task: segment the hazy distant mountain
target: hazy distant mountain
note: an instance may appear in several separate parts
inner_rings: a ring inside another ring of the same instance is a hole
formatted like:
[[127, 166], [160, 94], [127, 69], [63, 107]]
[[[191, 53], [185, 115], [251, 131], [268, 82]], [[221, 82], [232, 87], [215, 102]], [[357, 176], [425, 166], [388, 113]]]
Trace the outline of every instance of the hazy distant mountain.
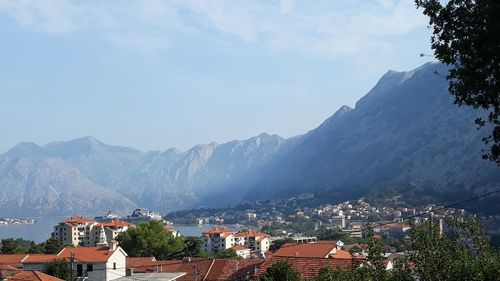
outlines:
[[[260, 178], [260, 169], [272, 159], [278, 159], [277, 155], [283, 154], [293, 141], [286, 141], [275, 135], [262, 134], [244, 141], [234, 141], [223, 144], [212, 143], [204, 145], [198, 145], [185, 152], [170, 149], [164, 152], [142, 152], [129, 148], [107, 145], [91, 137], [86, 137], [64, 142], [53, 142], [41, 147], [32, 143], [21, 143], [0, 156], [0, 215], [4, 213], [48, 214], [59, 213], [82, 213], [93, 214], [110, 210], [117, 212], [128, 212], [135, 207], [139, 206], [162, 210], [168, 210], [198, 206], [217, 206], [238, 203], [250, 186]], [[10, 193], [13, 188], [15, 196]]]
[[446, 73], [446, 67], [430, 63], [409, 72], [388, 71], [373, 89], [357, 103], [354, 109], [344, 106], [317, 128], [304, 135], [286, 140], [274, 135], [263, 134], [246, 140], [198, 145], [184, 152], [173, 149], [163, 151], [143, 152], [130, 148], [107, 145], [91, 137], [86, 137], [64, 142], [55, 142], [42, 146], [31, 143], [20, 143], [0, 156], [0, 214], [97, 214], [108, 210], [124, 213], [138, 206], [164, 211], [202, 206], [221, 207], [247, 200], [287, 197], [307, 192], [326, 193], [339, 199], [357, 197], [377, 188], [404, 186], [429, 189], [448, 194], [454, 193], [462, 196], [500, 185], [500, 169], [494, 165], [481, 159], [482, 132], [476, 130], [473, 121], [479, 112], [466, 108], [457, 108], [453, 103], [453, 97], [448, 93], [446, 80], [433, 72]]
[[127, 193], [131, 198], [135, 198], [139, 203], [161, 209], [176, 209], [189, 206], [224, 206], [240, 202], [248, 189], [252, 185], [260, 178], [261, 170], [270, 160], [276, 158], [288, 150], [293, 141], [286, 141], [275, 135], [262, 134], [244, 141], [234, 141], [222, 144], [212, 143], [204, 145], [198, 145], [185, 152], [180, 152], [176, 150], [168, 150], [162, 153], [149, 154], [149, 160], [128, 179], [127, 185], [133, 187]]
[[473, 122], [479, 111], [458, 107], [453, 104], [453, 97], [448, 93], [446, 79], [433, 72], [446, 73], [447, 69], [441, 64], [429, 63], [412, 71], [406, 72], [388, 71], [366, 96], [357, 102], [354, 109], [344, 106], [317, 128], [305, 135], [297, 146], [268, 172], [249, 192], [245, 199], [250, 200], [297, 195], [306, 192], [321, 192], [328, 191], [341, 197], [364, 194], [372, 189], [403, 185], [431, 189], [441, 193], [455, 191], [475, 192], [500, 185], [500, 169], [493, 164], [481, 159], [483, 144], [481, 140], [483, 131], [477, 131]]
[[33, 215], [76, 214], [80, 213], [87, 214], [95, 214], [110, 210], [121, 212], [127, 212], [136, 206], [132, 201], [117, 193], [100, 186], [87, 178], [72, 164], [59, 158], [30, 156], [17, 158], [7, 157], [0, 157], [0, 215]]

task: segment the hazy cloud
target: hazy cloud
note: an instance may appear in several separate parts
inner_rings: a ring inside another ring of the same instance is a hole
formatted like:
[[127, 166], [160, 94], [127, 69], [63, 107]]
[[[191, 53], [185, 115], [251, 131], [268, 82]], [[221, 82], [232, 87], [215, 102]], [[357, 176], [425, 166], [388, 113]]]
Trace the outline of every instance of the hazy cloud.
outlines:
[[231, 37], [245, 44], [253, 44], [274, 50], [289, 50], [329, 56], [348, 55], [355, 55], [368, 49], [373, 51], [388, 48], [386, 37], [402, 35], [426, 24], [425, 18], [416, 10], [412, 1], [405, 0], [341, 1], [334, 0], [320, 1], [305, 1], [283, 0], [279, 1], [203, 0], [164, 1], [158, 0], [135, 0], [115, 2], [108, 1], [34, 0], [0, 0], [0, 13], [9, 17], [23, 27], [49, 33], [63, 33], [87, 31], [100, 32], [113, 44], [138, 49], [153, 50], [174, 46], [180, 37], [213, 32], [220, 35], [216, 38]]

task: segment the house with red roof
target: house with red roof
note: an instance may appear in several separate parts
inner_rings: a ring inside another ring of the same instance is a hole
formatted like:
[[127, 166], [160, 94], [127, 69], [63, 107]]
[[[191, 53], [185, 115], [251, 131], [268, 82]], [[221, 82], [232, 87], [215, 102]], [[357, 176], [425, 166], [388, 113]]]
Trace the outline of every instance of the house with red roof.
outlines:
[[231, 248], [235, 246], [235, 237], [236, 231], [227, 228], [221, 227], [216, 227], [206, 231], [202, 233], [203, 249], [208, 252], [217, 253]]
[[353, 256], [348, 252], [340, 249], [340, 248], [335, 241], [331, 241], [323, 242], [320, 241], [315, 243], [291, 244], [286, 244], [276, 251], [272, 256], [287, 257], [317, 258], [345, 259], [352, 260]]
[[116, 279], [126, 275], [126, 261], [127, 253], [120, 247], [114, 246], [112, 247], [67, 247], [62, 250], [56, 255], [28, 255], [22, 260], [23, 270], [40, 271], [44, 271], [48, 263], [55, 261], [63, 261], [68, 263], [68, 268], [72, 262], [74, 265], [73, 269], [77, 277], [90, 281], [107, 281]]
[[227, 228], [220, 227], [216, 227], [202, 233], [203, 248], [207, 251], [215, 253], [232, 248], [243, 256], [247, 257], [247, 248], [252, 254], [261, 255], [268, 251], [271, 243], [269, 235], [256, 231], [237, 232]]
[[242, 258], [246, 259], [251, 257], [251, 250], [248, 248], [244, 246], [239, 245], [235, 245], [232, 249], [235, 251], [237, 256]]
[[249, 231], [245, 232], [239, 232], [235, 234], [235, 240], [237, 245], [244, 246], [248, 248], [254, 253], [260, 255], [268, 251], [271, 243], [270, 236], [264, 233], [256, 231]]

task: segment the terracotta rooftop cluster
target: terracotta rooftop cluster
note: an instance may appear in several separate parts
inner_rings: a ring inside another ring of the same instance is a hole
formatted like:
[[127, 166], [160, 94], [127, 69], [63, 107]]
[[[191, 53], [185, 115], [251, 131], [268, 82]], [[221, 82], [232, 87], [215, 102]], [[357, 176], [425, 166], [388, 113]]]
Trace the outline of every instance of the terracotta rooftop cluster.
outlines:
[[176, 280], [183, 281], [188, 281], [197, 280], [202, 281], [237, 280], [244, 278], [253, 276], [256, 271], [264, 262], [264, 260], [256, 259], [241, 260], [229, 259], [203, 259], [177, 260], [157, 261], [153, 258], [129, 258], [127, 260], [127, 268], [132, 268], [136, 272], [186, 272], [185, 276], [181, 277]]

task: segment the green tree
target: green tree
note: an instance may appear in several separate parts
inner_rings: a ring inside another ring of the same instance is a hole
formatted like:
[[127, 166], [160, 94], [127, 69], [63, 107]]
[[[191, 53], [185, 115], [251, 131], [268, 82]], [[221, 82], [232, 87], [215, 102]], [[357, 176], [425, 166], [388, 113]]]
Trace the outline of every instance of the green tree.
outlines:
[[446, 64], [452, 66], [446, 77], [449, 82], [449, 90], [455, 97], [455, 103], [460, 106], [465, 105], [483, 109], [489, 111], [488, 118], [476, 118], [476, 123], [480, 128], [489, 122], [492, 126], [492, 132], [482, 140], [487, 144], [492, 143], [488, 150], [482, 157], [493, 161], [500, 165], [500, 35], [500, 0], [451, 0], [447, 1], [433, 0], [416, 0], [417, 7], [423, 8], [423, 14], [429, 17], [429, 24], [433, 29], [433, 34], [431, 38], [431, 46], [437, 59]]
[[62, 260], [55, 260], [51, 262], [50, 262], [45, 265], [45, 272], [49, 275], [65, 280], [71, 280], [69, 264], [66, 261]]
[[48, 254], [56, 254], [60, 252], [64, 247], [63, 243], [59, 240], [55, 238], [50, 238], [43, 243], [41, 245], [43, 253]]
[[274, 251], [278, 250], [279, 249], [284, 245], [287, 243], [292, 243], [295, 241], [291, 238], [283, 238], [285, 239], [280, 239], [273, 241], [271, 245], [270, 246], [269, 250]]
[[230, 258], [236, 258], [237, 256], [236, 251], [233, 249], [227, 249], [220, 252], [216, 253], [216, 258], [221, 258], [225, 259]]
[[29, 249], [28, 248], [28, 253], [31, 254], [43, 253], [43, 249], [42, 244], [44, 243], [37, 244], [33, 241], [31, 241]]
[[183, 239], [184, 247], [183, 252], [183, 256], [187, 256], [196, 257], [200, 256], [202, 252], [202, 240], [197, 237], [184, 237]]
[[165, 230], [164, 225], [159, 221], [153, 220], [146, 223], [142, 223], [133, 228], [129, 228], [126, 232], [120, 233], [116, 238], [122, 248], [132, 257], [146, 257], [153, 256], [160, 260], [175, 258], [184, 250], [184, 244], [181, 237], [175, 237], [169, 232]]
[[330, 229], [324, 229], [317, 232], [317, 236], [319, 240], [340, 240], [344, 242], [348, 242], [352, 241], [347, 233], [338, 228], [332, 228]]
[[484, 235], [482, 228], [477, 219], [472, 216], [463, 220], [454, 219], [447, 222], [451, 228], [450, 232], [444, 235], [440, 232], [438, 223], [434, 221], [430, 221], [420, 226], [414, 227], [411, 231], [411, 242], [409, 246], [409, 261], [415, 266], [415, 274], [421, 280], [444, 280], [500, 280], [500, 257], [498, 251], [494, 250]]
[[260, 276], [260, 281], [303, 281], [303, 277], [292, 268], [291, 264], [285, 261], [280, 261], [275, 263], [265, 271], [267, 272]]
[[16, 252], [17, 246], [16, 242], [12, 238], [8, 238], [6, 239], [2, 239], [1, 242], [0, 252], [3, 254], [13, 254]]

